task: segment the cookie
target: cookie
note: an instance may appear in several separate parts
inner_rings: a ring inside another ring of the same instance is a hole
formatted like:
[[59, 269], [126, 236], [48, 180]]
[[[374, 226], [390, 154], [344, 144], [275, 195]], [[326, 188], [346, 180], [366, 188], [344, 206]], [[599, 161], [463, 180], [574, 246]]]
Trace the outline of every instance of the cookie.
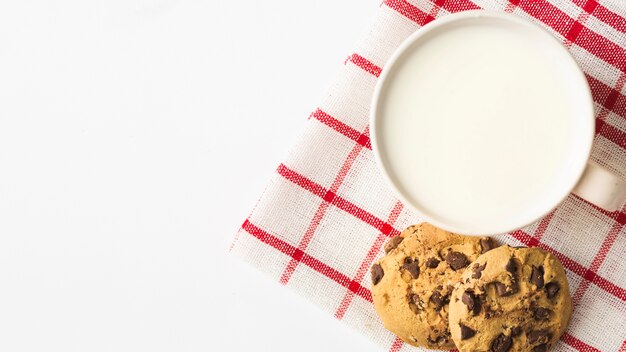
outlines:
[[461, 284], [456, 287], [452, 295], [449, 308], [450, 328], [453, 340], [460, 351], [493, 351], [497, 352], [512, 351], [547, 351], [560, 337], [566, 329], [572, 313], [572, 304], [565, 272], [560, 262], [554, 255], [538, 248], [517, 248], [503, 246], [482, 255], [468, 267], [461, 277]]
[[448, 327], [448, 303], [454, 284], [458, 282], [465, 268], [483, 252], [494, 248], [494, 242], [489, 238], [461, 236], [441, 230], [427, 223], [423, 223], [406, 228], [399, 236], [391, 239], [385, 246], [386, 255], [372, 266], [372, 293], [374, 305], [386, 328], [411, 345], [427, 347], [433, 349], [446, 349], [455, 348]]

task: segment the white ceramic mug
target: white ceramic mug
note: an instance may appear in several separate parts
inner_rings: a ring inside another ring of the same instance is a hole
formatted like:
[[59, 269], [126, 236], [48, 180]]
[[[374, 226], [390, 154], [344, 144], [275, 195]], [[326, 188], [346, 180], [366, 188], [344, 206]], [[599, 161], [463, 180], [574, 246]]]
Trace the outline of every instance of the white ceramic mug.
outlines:
[[518, 229], [545, 216], [572, 192], [608, 211], [618, 210], [626, 196], [626, 183], [616, 175], [589, 160], [595, 129], [593, 101], [585, 76], [564, 46], [541, 27], [512, 15], [477, 10], [448, 15], [425, 26], [409, 37], [390, 58], [377, 83], [371, 107], [371, 133], [373, 149], [382, 172], [399, 197], [437, 226], [457, 233], [478, 235], [504, 233]]

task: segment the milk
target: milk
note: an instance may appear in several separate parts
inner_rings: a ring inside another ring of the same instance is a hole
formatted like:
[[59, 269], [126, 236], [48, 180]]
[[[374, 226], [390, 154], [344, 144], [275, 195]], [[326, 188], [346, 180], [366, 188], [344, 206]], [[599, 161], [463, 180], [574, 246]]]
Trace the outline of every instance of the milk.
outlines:
[[496, 227], [540, 215], [545, 198], [560, 201], [564, 180], [575, 166], [576, 138], [581, 137], [576, 127], [582, 117], [578, 116], [576, 99], [582, 99], [579, 90], [571, 87], [570, 74], [563, 48], [547, 45], [545, 33], [528, 31], [521, 27], [503, 25], [496, 20], [490, 25], [476, 25], [470, 22], [430, 33], [407, 51], [388, 74], [378, 103], [377, 144], [390, 178], [404, 198], [429, 217], [458, 228], [473, 229], [489, 222]]

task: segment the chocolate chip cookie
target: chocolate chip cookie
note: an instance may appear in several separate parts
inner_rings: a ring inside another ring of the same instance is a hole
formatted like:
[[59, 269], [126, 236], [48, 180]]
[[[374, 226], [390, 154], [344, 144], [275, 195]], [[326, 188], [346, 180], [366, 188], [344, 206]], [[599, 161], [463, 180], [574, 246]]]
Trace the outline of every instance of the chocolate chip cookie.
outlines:
[[538, 248], [517, 248], [503, 246], [482, 255], [467, 268], [461, 278], [461, 284], [456, 287], [451, 297], [449, 317], [452, 337], [459, 351], [492, 351], [496, 352], [515, 351], [529, 351], [538, 352], [547, 351], [560, 337], [566, 329], [572, 313], [572, 306], [567, 279], [562, 265], [554, 255]]
[[390, 240], [385, 246], [386, 255], [372, 266], [372, 292], [374, 305], [386, 328], [411, 345], [427, 347], [433, 349], [446, 349], [455, 348], [451, 338], [448, 325], [448, 303], [454, 284], [458, 282], [465, 268], [482, 253], [494, 248], [494, 242], [489, 238], [461, 236], [441, 230], [427, 223], [424, 223], [407, 228], [398, 236]]

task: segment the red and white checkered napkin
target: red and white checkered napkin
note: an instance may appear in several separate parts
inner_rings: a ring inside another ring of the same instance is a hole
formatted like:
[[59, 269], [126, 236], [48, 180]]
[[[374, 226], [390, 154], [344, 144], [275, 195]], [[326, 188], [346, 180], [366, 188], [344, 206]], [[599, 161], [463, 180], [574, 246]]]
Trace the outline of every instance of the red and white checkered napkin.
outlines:
[[[233, 251], [283, 284], [302, 294], [338, 319], [344, 321], [392, 351], [412, 349], [384, 329], [373, 308], [370, 290], [369, 268], [374, 259], [380, 256], [383, 243], [409, 225], [420, 221], [420, 217], [397, 200], [386, 185], [375, 164], [368, 133], [368, 110], [375, 83], [385, 62], [404, 39], [429, 21], [452, 12], [480, 8], [510, 12], [540, 24], [565, 43], [584, 71], [592, 88], [597, 114], [597, 131], [592, 158], [622, 176], [626, 177], [626, 3], [621, 0], [509, 0], [435, 0], [385, 0], [368, 36], [346, 62], [345, 68], [326, 99], [312, 115], [303, 134], [285, 161], [279, 167], [253, 212], [244, 223], [233, 244]], [[498, 236], [499, 240], [514, 245], [538, 246], [554, 253], [566, 267], [575, 306], [570, 327], [554, 350], [605, 351], [626, 351], [626, 210], [608, 214], [574, 196], [570, 197], [552, 213], [537, 223], [509, 234]]]

